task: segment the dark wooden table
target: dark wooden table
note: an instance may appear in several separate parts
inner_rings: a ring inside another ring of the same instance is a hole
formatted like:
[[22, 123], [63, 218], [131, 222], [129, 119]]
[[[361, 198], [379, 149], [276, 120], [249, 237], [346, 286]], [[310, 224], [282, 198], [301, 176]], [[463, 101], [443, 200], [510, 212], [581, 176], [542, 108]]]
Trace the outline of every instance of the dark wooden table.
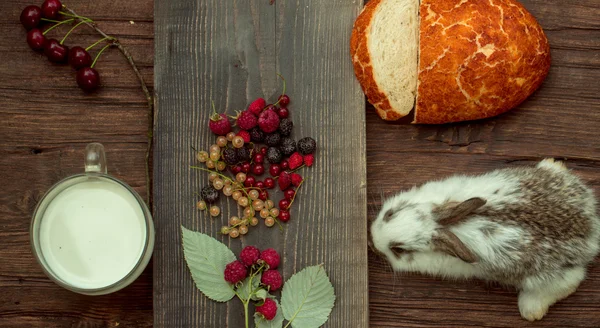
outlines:
[[[29, 1], [0, 1], [0, 34], [4, 40], [0, 46], [0, 181], [4, 187], [0, 192], [0, 327], [151, 327], [153, 323], [151, 265], [133, 285], [112, 295], [97, 297], [81, 296], [59, 288], [45, 277], [33, 258], [29, 246], [29, 226], [31, 213], [39, 197], [58, 179], [82, 171], [83, 149], [87, 142], [98, 141], [106, 145], [110, 173], [124, 180], [145, 196], [144, 156], [146, 144], [147, 109], [136, 79], [123, 58], [115, 51], [107, 52], [98, 65], [105, 87], [94, 95], [85, 95], [76, 87], [73, 69], [51, 64], [41, 56], [30, 51], [25, 41], [25, 32], [18, 22], [19, 13]], [[368, 198], [374, 212], [382, 192], [388, 195], [403, 188], [452, 173], [479, 172], [510, 165], [530, 165], [545, 156], [565, 158], [569, 167], [579, 174], [600, 194], [600, 142], [597, 135], [600, 124], [600, 32], [598, 22], [600, 6], [596, 0], [535, 0], [523, 1], [545, 29], [552, 47], [553, 67], [543, 87], [516, 110], [500, 117], [479, 122], [437, 126], [413, 126], [403, 123], [384, 123], [371, 110], [367, 114], [367, 154]], [[394, 275], [383, 261], [369, 254], [370, 327], [600, 327], [600, 263], [596, 263], [576, 294], [554, 306], [542, 322], [530, 324], [519, 319], [515, 292], [477, 282], [448, 282], [426, 277]], [[81, 13], [96, 19], [102, 28], [119, 37], [135, 57], [146, 80], [151, 84], [153, 79], [153, 2], [146, 0], [117, 1], [113, 0], [88, 1], [74, 0], [67, 4]], [[71, 39], [70, 44], [90, 45], [96, 36], [83, 27]]]

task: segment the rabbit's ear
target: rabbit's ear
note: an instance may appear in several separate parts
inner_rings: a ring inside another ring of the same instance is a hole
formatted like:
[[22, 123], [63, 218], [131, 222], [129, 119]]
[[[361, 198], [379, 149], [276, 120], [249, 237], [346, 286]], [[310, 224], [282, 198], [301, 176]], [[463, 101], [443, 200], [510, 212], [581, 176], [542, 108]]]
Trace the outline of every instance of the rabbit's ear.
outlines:
[[439, 234], [432, 239], [433, 246], [435, 251], [443, 252], [455, 257], [459, 258], [464, 261], [468, 263], [472, 263], [477, 262], [477, 257], [467, 247], [454, 233], [447, 229], [442, 229], [438, 230]]
[[486, 203], [486, 200], [478, 197], [474, 197], [476, 198], [471, 198], [461, 203], [456, 202], [443, 204], [433, 210], [433, 212], [437, 217], [438, 223], [444, 226], [455, 224], [459, 222], [475, 211]]

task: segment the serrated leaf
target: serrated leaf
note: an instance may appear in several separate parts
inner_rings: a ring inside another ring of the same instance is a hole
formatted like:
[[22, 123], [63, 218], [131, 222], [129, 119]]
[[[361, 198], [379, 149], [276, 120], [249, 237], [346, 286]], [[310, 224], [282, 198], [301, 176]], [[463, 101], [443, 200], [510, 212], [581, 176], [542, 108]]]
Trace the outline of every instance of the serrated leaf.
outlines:
[[265, 319], [257, 312], [256, 311], [254, 315], [255, 319], [255, 328], [281, 328], [283, 324], [284, 318], [281, 307], [280, 307], [279, 303], [275, 298], [274, 300], [277, 305], [278, 310], [277, 311], [276, 315], [273, 319], [269, 321]]
[[184, 251], [184, 256], [193, 279], [198, 289], [209, 298], [218, 302], [225, 302], [230, 300], [235, 294], [229, 283], [224, 280], [224, 270], [227, 264], [236, 260], [234, 253], [224, 244], [205, 234], [189, 230], [182, 226], [182, 240]]
[[261, 278], [261, 274], [259, 274], [252, 278], [252, 286], [250, 286], [250, 277], [247, 277], [242, 283], [236, 290], [238, 294], [241, 299], [246, 300], [251, 296], [252, 292], [258, 288], [260, 284]]
[[323, 325], [327, 321], [335, 302], [335, 298], [334, 289], [322, 266], [312, 266], [306, 268], [295, 274], [285, 282], [282, 292], [281, 300], [282, 304], [281, 308], [284, 316], [290, 323], [292, 327], [301, 328], [317, 328]]
[[253, 295], [252, 300], [257, 301], [263, 301], [267, 298], [268, 294], [266, 290], [264, 289], [260, 289]]

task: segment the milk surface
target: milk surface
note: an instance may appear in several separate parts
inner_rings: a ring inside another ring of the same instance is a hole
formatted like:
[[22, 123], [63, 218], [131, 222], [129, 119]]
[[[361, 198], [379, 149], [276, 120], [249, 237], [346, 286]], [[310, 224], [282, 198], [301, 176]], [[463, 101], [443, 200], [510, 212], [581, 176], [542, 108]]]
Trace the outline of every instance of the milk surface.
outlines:
[[53, 273], [67, 283], [75, 287], [88, 289], [106, 287], [120, 280], [134, 268], [143, 253], [146, 233], [144, 213], [135, 197], [119, 184], [104, 178], [85, 181], [69, 187], [55, 197], [45, 211], [40, 226], [40, 246], [44, 258]]

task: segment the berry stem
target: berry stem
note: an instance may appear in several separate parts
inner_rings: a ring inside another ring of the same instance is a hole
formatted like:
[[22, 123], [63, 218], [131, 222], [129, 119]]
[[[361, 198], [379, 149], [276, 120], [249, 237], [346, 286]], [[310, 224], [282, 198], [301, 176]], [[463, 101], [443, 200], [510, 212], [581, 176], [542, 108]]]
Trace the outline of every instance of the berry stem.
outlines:
[[87, 51], [91, 50], [94, 47], [100, 43], [107, 40], [111, 40], [115, 38], [108, 36], [110, 37], [105, 37], [97, 41], [91, 45], [84, 49]]
[[[204, 171], [211, 173], [214, 173], [223, 178], [230, 181], [233, 184], [235, 181], [232, 179], [216, 171], [211, 170], [196, 166], [191, 166], [192, 169], [196, 169]], [[240, 189], [235, 189], [238, 190], [242, 190], [246, 195], [246, 197], [249, 197], [249, 195], [245, 187]]]
[[67, 38], [76, 28], [82, 24], [83, 24], [87, 21], [80, 21], [80, 22], [73, 26], [66, 34], [60, 42], [61, 46]]
[[[285, 95], [286, 87], [286, 81], [281, 74], [277, 73], [277, 74], [283, 81], [283, 87], [282, 94], [280, 95]], [[278, 101], [274, 104], [273, 105], [273, 106], [277, 106], [279, 103], [281, 98], [278, 98]]]
[[55, 28], [63, 24], [70, 23], [74, 21], [72, 18], [67, 20], [61, 21], [55, 24], [42, 33], [44, 35]]
[[245, 327], [248, 328], [249, 328], [249, 321], [248, 308], [249, 302], [243, 302], [244, 306], [245, 322]]
[[93, 22], [92, 20], [86, 17], [75, 14], [72, 10], [70, 10], [65, 7], [70, 13], [62, 11], [59, 11], [58, 13], [64, 16], [75, 18], [86, 21]]
[[91, 68], [93, 68], [95, 65], [100, 56], [108, 47], [112, 46], [112, 44], [107, 44], [102, 48], [96, 56], [93, 62], [90, 67]]
[[41, 18], [41, 21], [47, 22], [58, 23], [61, 21], [44, 18]]
[[306, 179], [307, 178], [303, 178], [303, 179], [300, 183], [296, 189], [296, 190], [292, 199], [290, 202], [290, 204], [287, 208], [287, 209], [291, 208], [292, 205], [297, 195], [299, 190], [303, 183]]

